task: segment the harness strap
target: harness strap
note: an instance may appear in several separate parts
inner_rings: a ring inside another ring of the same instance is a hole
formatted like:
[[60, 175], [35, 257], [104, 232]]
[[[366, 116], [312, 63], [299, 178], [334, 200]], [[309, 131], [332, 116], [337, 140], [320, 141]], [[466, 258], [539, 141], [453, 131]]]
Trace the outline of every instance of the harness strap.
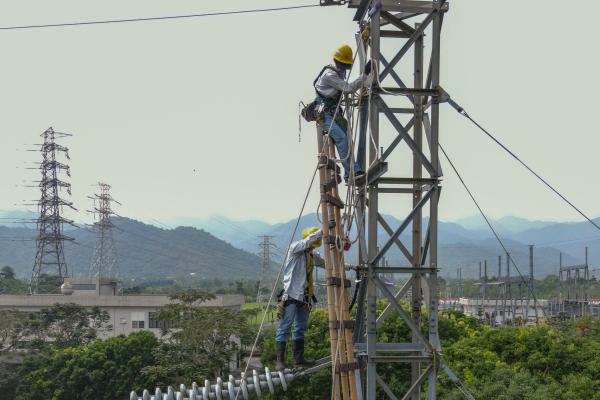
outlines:
[[335, 97], [329, 97], [322, 94], [317, 90], [316, 85], [316, 84], [327, 69], [331, 70], [335, 72], [339, 72], [337, 68], [331, 65], [327, 65], [322, 68], [322, 69], [318, 75], [313, 82], [313, 86], [318, 97], [319, 96], [328, 99], [335, 100], [336, 102], [339, 100], [340, 94]]

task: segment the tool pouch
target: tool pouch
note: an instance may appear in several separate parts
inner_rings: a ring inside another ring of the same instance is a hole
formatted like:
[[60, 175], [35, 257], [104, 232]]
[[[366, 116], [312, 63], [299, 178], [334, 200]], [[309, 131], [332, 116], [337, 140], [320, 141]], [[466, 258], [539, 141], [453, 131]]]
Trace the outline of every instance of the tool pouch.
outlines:
[[308, 122], [313, 122], [317, 120], [320, 112], [319, 109], [320, 108], [316, 101], [313, 101], [303, 107], [301, 111], [301, 116]]
[[277, 319], [280, 320], [283, 318], [284, 309], [285, 307], [283, 299], [283, 295], [284, 291], [283, 288], [277, 295], [276, 315]]

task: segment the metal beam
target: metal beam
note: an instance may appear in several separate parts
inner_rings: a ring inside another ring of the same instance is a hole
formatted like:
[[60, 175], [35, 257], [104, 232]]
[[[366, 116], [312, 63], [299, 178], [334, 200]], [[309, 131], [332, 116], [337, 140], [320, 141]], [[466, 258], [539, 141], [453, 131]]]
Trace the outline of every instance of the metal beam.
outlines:
[[[406, 258], [409, 263], [413, 264], [413, 256], [409, 251], [404, 245], [398, 237], [394, 242]], [[381, 214], [378, 214], [377, 219], [380, 224], [387, 233], [388, 235], [392, 236], [394, 232], [390, 225], [387, 223]]]
[[392, 400], [398, 400], [398, 399], [393, 393], [389, 387], [382, 379], [379, 375], [376, 376], [377, 382], [384, 391], [388, 397]]
[[398, 19], [392, 14], [387, 11], [382, 11], [380, 16], [392, 25], [401, 30], [404, 34], [408, 35], [407, 38], [415, 32], [415, 29], [403, 21]]
[[417, 326], [415, 326], [412, 320], [395, 298], [393, 294], [389, 291], [388, 287], [384, 284], [377, 278], [374, 278], [375, 284], [379, 287], [382, 292], [388, 299], [409, 328], [416, 336], [421, 343], [426, 346], [428, 350], [433, 352], [434, 350], [429, 341], [425, 338], [423, 334]]
[[[422, 35], [425, 29], [432, 22], [434, 17], [437, 13], [437, 9], [430, 12], [430, 13], [421, 24], [415, 31], [403, 46], [389, 63], [379, 75], [379, 82], [383, 81], [385, 78], [396, 65], [401, 58], [405, 55], [412, 46], [417, 39]], [[393, 10], [392, 8], [388, 8], [389, 10]], [[403, 10], [397, 10], [400, 11], [405, 11]]]
[[385, 103], [381, 98], [377, 102], [388, 119], [404, 140], [413, 152], [413, 153], [419, 160], [425, 169], [432, 175], [437, 175], [437, 172], [430, 161], [427, 158], [419, 147], [410, 136], [409, 134], [396, 117], [389, 109]]
[[[418, 390], [425, 380], [425, 379], [429, 377], [433, 371], [433, 365], [429, 365], [427, 368], [419, 377], [413, 384], [406, 394], [403, 398], [402, 400], [407, 400], [411, 397], [414, 392]], [[433, 382], [433, 379], [429, 380]]]
[[[396, 147], [401, 141], [401, 140], [406, 136], [399, 132], [392, 142], [386, 149], [383, 153], [381, 158], [382, 160], [386, 160], [392, 153]], [[410, 130], [414, 123], [414, 118], [413, 118], [407, 123], [406, 127], [403, 127], [405, 131]], [[393, 113], [392, 109], [388, 109], [389, 111]]]
[[[390, 75], [396, 83], [400, 88], [407, 89], [408, 87], [404, 83], [397, 73], [392, 69], [391, 71], [390, 69]], [[387, 67], [389, 64], [385, 57], [381, 56], [380, 55], [381, 62], [384, 67]], [[408, 99], [414, 104], [414, 98], [412, 95], [408, 95]]]
[[373, 269], [378, 273], [393, 273], [416, 274], [426, 274], [435, 272], [439, 272], [437, 268], [420, 267], [377, 267]]
[[426, 194], [417, 205], [411, 212], [403, 222], [397, 229], [390, 238], [376, 255], [369, 263], [370, 265], [374, 265], [378, 263], [380, 259], [384, 256], [395, 241], [400, 235], [412, 220], [416, 214], [432, 196], [436, 188], [433, 188], [426, 193]]
[[[381, 327], [380, 326], [387, 317], [393, 308], [392, 304], [389, 302], [381, 313], [377, 318], [376, 323], [377, 328]], [[407, 280], [396, 294], [394, 297], [397, 300], [401, 299], [408, 291], [411, 287], [411, 284], [410, 280]]]
[[[376, 352], [410, 352], [421, 351], [425, 350], [425, 347], [421, 345], [417, 345], [410, 343], [376, 343]], [[359, 343], [354, 347], [357, 352], [365, 351], [366, 347], [364, 343]]]

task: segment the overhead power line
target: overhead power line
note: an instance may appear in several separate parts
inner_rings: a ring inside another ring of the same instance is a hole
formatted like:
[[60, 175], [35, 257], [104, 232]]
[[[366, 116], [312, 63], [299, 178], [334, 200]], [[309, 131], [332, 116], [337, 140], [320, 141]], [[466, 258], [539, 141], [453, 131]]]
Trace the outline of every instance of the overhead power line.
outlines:
[[526, 163], [487, 130], [477, 122], [466, 112], [464, 108], [451, 99], [448, 99], [448, 103], [461, 115], [468, 119], [470, 121], [494, 142], [518, 162], [565, 202], [573, 209], [600, 231], [600, 226], [589, 217], [579, 208], [575, 205], [545, 179], [536, 172]]
[[[490, 221], [476, 199], [472, 192], [451, 160], [440, 143], [439, 147], [452, 169], [458, 178], [471, 199], [500, 245], [504, 250], [509, 261], [514, 267], [523, 282], [526, 282], [525, 278], [504, 243], [492, 225]], [[532, 285], [526, 285], [534, 301], [534, 307], [540, 306], [542, 312], [546, 317], [546, 314], [543, 308], [539, 303], [536, 295], [531, 286]]]
[[49, 28], [77, 26], [109, 24], [135, 22], [141, 22], [165, 20], [184, 19], [218, 16], [244, 14], [259, 13], [266, 12], [285, 11], [308, 8], [320, 7], [320, 5], [311, 4], [309, 5], [299, 5], [282, 7], [278, 7], [254, 9], [227, 11], [189, 14], [165, 16], [145, 17], [139, 17], [119, 19], [87, 21], [80, 21], [61, 23], [33, 24], [29, 25], [20, 25], [0, 27], [0, 30], [19, 30], [26, 29]]

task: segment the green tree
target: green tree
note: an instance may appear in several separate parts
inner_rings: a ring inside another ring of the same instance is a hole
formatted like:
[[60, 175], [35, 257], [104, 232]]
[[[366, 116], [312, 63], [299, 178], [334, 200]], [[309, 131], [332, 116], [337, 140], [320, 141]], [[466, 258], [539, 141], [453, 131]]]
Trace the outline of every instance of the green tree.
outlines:
[[133, 333], [126, 337], [122, 335], [104, 340], [97, 340], [88, 346], [61, 349], [52, 347], [42, 351], [39, 355], [28, 358], [22, 366], [15, 398], [21, 400], [39, 398], [55, 400], [73, 399], [86, 400], [97, 400], [102, 399], [111, 400], [128, 398], [129, 394], [132, 389], [140, 393], [143, 388], [153, 387], [155, 383], [139, 372], [143, 367], [152, 363], [158, 341], [154, 334], [146, 331]]
[[25, 330], [31, 317], [29, 313], [13, 310], [0, 310], [0, 353], [18, 348], [24, 337]]
[[215, 296], [201, 291], [190, 291], [170, 296], [172, 303], [163, 307], [156, 316], [159, 320], [164, 321], [162, 331], [162, 341], [155, 351], [155, 363], [143, 369], [143, 373], [154, 383], [162, 386], [194, 381], [202, 382], [207, 378], [213, 378], [227, 371], [229, 362], [240, 347], [239, 339], [245, 336], [247, 330], [246, 317], [242, 312], [226, 309], [217, 309], [202, 307], [202, 303]]
[[1, 276], [8, 279], [14, 279], [15, 277], [15, 273], [12, 267], [11, 267], [7, 265], [7, 266], [2, 267], [2, 269], [0, 269], [0, 276]]
[[15, 398], [15, 388], [18, 382], [18, 375], [17, 364], [13, 361], [17, 361], [22, 356], [14, 351], [20, 348], [24, 338], [24, 329], [30, 317], [29, 313], [22, 312], [14, 310], [0, 310], [0, 400], [11, 400]]
[[4, 266], [0, 271], [0, 294], [23, 294], [28, 293], [28, 284], [20, 279], [17, 279], [14, 270], [9, 266]]
[[60, 294], [60, 288], [64, 280], [58, 276], [53, 275], [41, 274], [38, 281], [37, 292], [39, 294]]
[[87, 308], [73, 303], [61, 304], [57, 303], [51, 307], [42, 309], [38, 314], [34, 314], [27, 323], [24, 333], [32, 338], [31, 343], [32, 347], [44, 347], [50, 344], [59, 348], [75, 347], [89, 344], [97, 338], [98, 332], [112, 328], [108, 323], [110, 318], [107, 312], [97, 307]]

